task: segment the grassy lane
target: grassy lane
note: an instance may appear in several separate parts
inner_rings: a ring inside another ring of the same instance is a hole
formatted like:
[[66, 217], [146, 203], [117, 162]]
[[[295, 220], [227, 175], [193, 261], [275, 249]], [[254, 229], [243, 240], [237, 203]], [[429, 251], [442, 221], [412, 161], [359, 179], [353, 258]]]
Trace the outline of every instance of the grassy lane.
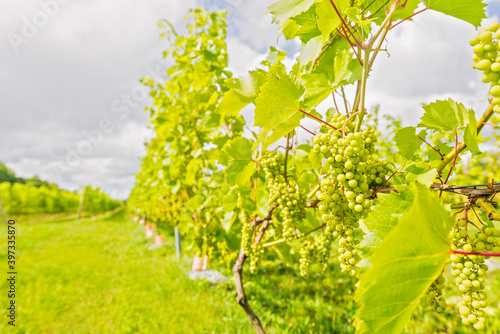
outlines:
[[[1, 333], [165, 333], [252, 333], [251, 329], [242, 311], [234, 305], [233, 293], [224, 286], [212, 287], [204, 283], [191, 281], [186, 276], [188, 269], [187, 261], [180, 264], [173, 258], [171, 246], [150, 252], [147, 248], [151, 242], [146, 240], [141, 229], [123, 211], [105, 219], [83, 222], [67, 221], [29, 225], [18, 225], [18, 271], [17, 294], [18, 314], [15, 329], [6, 324], [7, 286], [6, 280], [2, 279], [1, 289], [2, 321], [0, 325]], [[1, 248], [2, 259], [6, 258], [6, 239], [2, 237]]]
[[[202, 281], [192, 281], [186, 277], [190, 264], [190, 259], [175, 260], [173, 246], [166, 246], [154, 251], [147, 250], [152, 241], [145, 238], [143, 228], [130, 219], [125, 210], [105, 219], [79, 222], [72, 220], [18, 225], [17, 252], [17, 296], [18, 314], [15, 328], [7, 325], [8, 289], [6, 263], [6, 225], [1, 226], [0, 245], [0, 256], [3, 260], [0, 278], [0, 333], [51, 333], [62, 334], [97, 333], [110, 334], [213, 333], [222, 334], [254, 333], [243, 311], [235, 302], [235, 294], [231, 284], [214, 286]], [[269, 334], [289, 334], [314, 333], [345, 334], [353, 333], [352, 317], [356, 310], [352, 294], [353, 284], [347, 276], [339, 272], [338, 264], [332, 263], [325, 275], [315, 271], [306, 279], [299, 276], [298, 269], [279, 260], [268, 261], [264, 259], [260, 274], [249, 277], [248, 266], [245, 272], [247, 279], [245, 285], [252, 306], [264, 323]], [[471, 333], [475, 330], [462, 328], [454, 305], [459, 299], [451, 277], [446, 292], [450, 306], [445, 316], [423, 317], [418, 311], [405, 334], [436, 333], [436, 323], [448, 329], [445, 333]], [[487, 281], [489, 333], [500, 333], [500, 324], [498, 314], [500, 283], [499, 271], [491, 270]], [[166, 242], [174, 244], [171, 236]]]

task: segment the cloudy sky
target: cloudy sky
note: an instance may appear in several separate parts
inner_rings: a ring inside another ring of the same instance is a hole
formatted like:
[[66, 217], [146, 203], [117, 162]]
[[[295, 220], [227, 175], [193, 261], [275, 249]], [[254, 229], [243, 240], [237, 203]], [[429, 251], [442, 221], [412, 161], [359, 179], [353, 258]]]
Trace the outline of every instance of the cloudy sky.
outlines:
[[[139, 170], [140, 160], [145, 153], [144, 143], [151, 135], [144, 107], [151, 102], [138, 80], [147, 75], [161, 78], [168, 64], [162, 59], [162, 51], [168, 46], [158, 39], [157, 20], [166, 19], [182, 30], [184, 16], [189, 8], [228, 9], [228, 52], [231, 71], [241, 76], [261, 62], [271, 45], [276, 45], [290, 53], [290, 64], [297, 53], [300, 45], [293, 41], [277, 40], [277, 31], [265, 11], [271, 0], [58, 0], [24, 0], [20, 1], [1, 1], [0, 6], [0, 86], [1, 97], [0, 118], [0, 160], [22, 177], [37, 175], [73, 191], [86, 184], [99, 187], [115, 198], [126, 199], [134, 183], [135, 175]], [[472, 51], [467, 42], [476, 33], [471, 25], [427, 10], [415, 18], [414, 22], [406, 22], [389, 33], [388, 54], [380, 54], [368, 85], [368, 106], [380, 105], [381, 112], [402, 116], [406, 125], [415, 125], [421, 114], [420, 104], [451, 97], [480, 113], [486, 104], [487, 86], [480, 82], [480, 74], [471, 68]], [[495, 20], [500, 10], [500, 1], [490, 1], [488, 17]], [[312, 129], [315, 123], [305, 122]]]

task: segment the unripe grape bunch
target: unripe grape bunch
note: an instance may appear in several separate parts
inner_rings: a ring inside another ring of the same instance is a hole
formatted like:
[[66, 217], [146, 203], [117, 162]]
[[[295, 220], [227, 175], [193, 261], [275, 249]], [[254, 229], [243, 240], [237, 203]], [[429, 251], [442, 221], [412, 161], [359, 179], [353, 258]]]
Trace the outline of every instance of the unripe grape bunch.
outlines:
[[356, 265], [361, 260], [361, 254], [358, 248], [360, 241], [356, 236], [361, 234], [358, 221], [367, 214], [371, 204], [371, 200], [365, 198], [372, 188], [377, 188], [385, 182], [385, 177], [388, 170], [384, 162], [371, 159], [375, 149], [375, 132], [373, 128], [369, 128], [362, 132], [355, 132], [354, 124], [348, 123], [348, 118], [341, 114], [335, 114], [329, 123], [337, 129], [323, 127], [323, 132], [314, 137], [313, 153], [322, 154], [327, 163], [324, 167], [324, 176], [321, 182], [321, 187], [317, 194], [318, 198], [321, 202], [318, 208], [322, 215], [323, 220], [327, 223], [327, 228], [331, 231], [332, 239], [339, 238], [339, 259], [342, 270], [355, 278], [359, 271]]
[[474, 62], [472, 67], [483, 72], [482, 81], [491, 85], [489, 92], [492, 96], [493, 111], [500, 113], [500, 41], [500, 25], [498, 22], [494, 22], [487, 28], [480, 29], [478, 32], [478, 36], [474, 36], [470, 41], [470, 44], [473, 48], [474, 55], [472, 59]]
[[284, 157], [280, 152], [274, 151], [264, 151], [259, 159], [265, 172], [270, 194], [269, 202], [270, 206], [277, 205], [274, 213], [276, 220], [282, 222], [282, 231], [283, 237], [290, 241], [294, 236], [294, 224], [305, 217], [306, 194], [297, 184], [293, 185], [284, 178]]
[[421, 299], [422, 303], [426, 306], [431, 307], [439, 313], [442, 313], [446, 307], [446, 303], [443, 297], [443, 292], [445, 284], [446, 279], [443, 275], [443, 272], [441, 272], [440, 276], [433, 282], [428, 290], [426, 295]]
[[284, 164], [285, 160], [283, 154], [277, 151], [263, 151], [258, 159], [264, 171], [269, 191], [269, 207], [275, 206], [273, 213], [273, 219], [269, 229], [269, 233], [264, 234], [263, 239], [258, 244], [252, 243], [252, 238], [253, 232], [247, 216], [243, 212], [241, 218], [243, 223], [242, 228], [242, 239], [241, 246], [243, 250], [250, 258], [250, 269], [252, 273], [258, 272], [258, 264], [264, 252], [263, 242], [272, 236], [279, 238], [279, 233], [275, 231], [281, 231], [281, 236], [288, 241], [293, 239], [295, 235], [295, 225], [305, 217], [306, 195], [304, 191], [300, 188], [298, 184], [293, 184], [290, 179], [285, 178]]
[[[451, 273], [455, 278], [457, 287], [462, 294], [462, 299], [457, 305], [462, 318], [462, 322], [466, 325], [471, 325], [478, 330], [484, 330], [486, 321], [484, 309], [487, 306], [485, 288], [485, 280], [488, 267], [484, 262], [487, 257], [473, 254], [452, 254], [450, 257], [452, 270]], [[500, 231], [490, 227], [484, 227], [475, 234], [469, 234], [467, 230], [467, 221], [463, 219], [457, 222], [450, 233], [450, 237], [453, 243], [451, 248], [467, 252], [478, 251], [491, 251], [498, 252], [500, 249], [500, 240], [496, 240], [500, 235]]]

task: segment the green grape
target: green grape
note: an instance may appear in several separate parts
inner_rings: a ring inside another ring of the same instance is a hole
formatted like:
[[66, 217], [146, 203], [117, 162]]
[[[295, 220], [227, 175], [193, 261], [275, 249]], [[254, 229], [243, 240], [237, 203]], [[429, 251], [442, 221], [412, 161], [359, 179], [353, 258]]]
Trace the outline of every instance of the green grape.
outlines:
[[312, 260], [314, 256], [315, 248], [314, 243], [315, 242], [310, 239], [306, 239], [303, 243], [300, 253], [300, 258], [299, 262], [300, 266], [300, 275], [305, 277], [309, 275], [309, 270], [312, 263]]
[[258, 265], [262, 258], [262, 256], [264, 252], [263, 247], [263, 243], [261, 242], [259, 243], [252, 243], [251, 245], [250, 260], [250, 271], [253, 275], [254, 274], [258, 272]]
[[[472, 325], [476, 330], [481, 330], [485, 328], [484, 308], [487, 306], [485, 288], [485, 280], [488, 267], [484, 262], [487, 257], [478, 255], [452, 254], [450, 257], [452, 270], [452, 274], [455, 278], [458, 290], [463, 294], [462, 299], [458, 304], [459, 311], [462, 317], [462, 322], [466, 325]], [[496, 248], [496, 236], [500, 236], [500, 231], [493, 228], [484, 227], [479, 231], [472, 235], [468, 235], [466, 228], [461, 220], [450, 230], [450, 237], [453, 242], [453, 249], [462, 250], [467, 252], [476, 251], [490, 251]]]
[[240, 213], [240, 219], [242, 223], [241, 238], [241, 248], [245, 254], [249, 255], [251, 252], [251, 244], [253, 231], [249, 219], [248, 215], [245, 211], [241, 210]]
[[281, 222], [282, 232], [283, 237], [287, 240], [293, 240], [295, 233], [294, 223], [305, 218], [306, 195], [302, 189], [297, 185], [289, 185], [282, 174], [282, 166], [284, 166], [284, 156], [278, 152], [264, 151], [260, 157], [260, 161], [265, 172], [268, 186], [270, 193], [269, 206], [277, 205], [274, 214], [276, 221]]
[[432, 283], [428, 290], [426, 294], [421, 301], [425, 306], [430, 307], [437, 311], [438, 313], [442, 313], [446, 307], [446, 302], [444, 301], [443, 294], [445, 279], [442, 271], [440, 276]]
[[322, 202], [318, 208], [331, 233], [330, 243], [335, 239], [339, 239], [339, 260], [343, 272], [355, 277], [359, 271], [357, 264], [361, 258], [359, 247], [360, 239], [359, 220], [367, 215], [372, 202], [365, 198], [371, 188], [378, 188], [385, 180], [388, 169], [384, 162], [371, 160], [372, 153], [374, 153], [377, 133], [375, 128], [369, 128], [362, 132], [354, 132], [354, 127], [352, 123], [345, 124], [347, 120], [346, 115], [336, 114], [329, 122], [340, 130], [323, 128], [325, 132], [315, 135], [313, 152], [320, 154], [330, 163], [329, 169], [325, 172], [317, 196]]
[[[500, 72], [500, 62], [498, 62], [499, 50], [499, 44], [500, 34], [498, 30], [499, 23], [494, 22], [486, 29], [482, 29], [478, 31], [478, 35], [470, 39], [470, 44], [473, 48], [474, 55], [473, 58], [473, 68], [483, 72], [482, 81], [491, 85], [490, 94], [495, 98], [500, 97], [500, 85], [497, 84], [500, 77], [499, 70]], [[493, 108], [494, 112], [500, 112], [500, 108]]]

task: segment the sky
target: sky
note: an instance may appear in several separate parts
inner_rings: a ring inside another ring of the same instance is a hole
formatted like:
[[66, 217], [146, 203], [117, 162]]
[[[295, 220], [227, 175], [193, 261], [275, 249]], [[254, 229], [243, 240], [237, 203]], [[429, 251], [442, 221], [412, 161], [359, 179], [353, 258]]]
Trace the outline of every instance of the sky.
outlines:
[[[162, 58], [162, 51], [168, 47], [163, 40], [159, 40], [157, 21], [166, 19], [182, 32], [183, 18], [189, 9], [200, 7], [216, 10], [228, 10], [228, 50], [230, 70], [237, 76], [243, 76], [260, 63], [272, 45], [289, 52], [287, 63], [292, 64], [300, 48], [299, 42], [279, 39], [277, 29], [266, 12], [271, 0], [44, 0], [1, 1], [0, 9], [0, 159], [19, 176], [28, 177], [36, 175], [69, 190], [76, 190], [85, 185], [97, 186], [116, 199], [126, 199], [135, 182], [135, 174], [139, 172], [141, 159], [145, 154], [144, 144], [152, 135], [145, 107], [151, 104], [148, 90], [138, 81], [145, 76], [162, 79], [169, 63]], [[402, 117], [405, 126], [416, 125], [422, 113], [421, 104], [451, 97], [480, 114], [487, 104], [487, 85], [480, 82], [480, 72], [471, 68], [472, 51], [467, 41], [476, 33], [471, 25], [439, 13], [428, 11], [416, 16], [413, 22], [405, 22], [388, 34], [387, 52], [379, 55], [368, 83], [367, 107], [379, 106], [381, 113]], [[489, 1], [487, 23], [499, 17], [500, 5], [499, 1]], [[318, 124], [306, 119], [302, 124], [313, 130]], [[246, 118], [251, 122], [251, 110], [246, 112]], [[331, 107], [326, 101], [320, 109]]]

